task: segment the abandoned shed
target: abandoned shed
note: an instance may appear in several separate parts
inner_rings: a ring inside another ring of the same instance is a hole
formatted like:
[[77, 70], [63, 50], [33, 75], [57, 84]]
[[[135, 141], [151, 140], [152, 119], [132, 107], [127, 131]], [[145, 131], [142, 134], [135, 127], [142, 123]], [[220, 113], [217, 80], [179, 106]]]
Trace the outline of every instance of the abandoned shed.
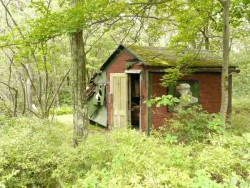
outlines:
[[[187, 67], [192, 70], [192, 74], [185, 76], [179, 80], [176, 87], [165, 87], [161, 86], [161, 79], [164, 74], [164, 69], [175, 67], [177, 58], [187, 51], [178, 54], [166, 48], [138, 46], [130, 46], [120, 45], [101, 67], [99, 73], [93, 76], [87, 93], [88, 99], [88, 109], [89, 119], [94, 122], [108, 128], [126, 127], [128, 123], [134, 128], [144, 131], [149, 131], [151, 127], [157, 128], [163, 124], [166, 117], [173, 112], [167, 107], [162, 107], [158, 108], [154, 107], [149, 108], [143, 102], [151, 98], [168, 94], [176, 95], [177, 92], [180, 95], [189, 93], [191, 97], [191, 103], [199, 103], [207, 111], [211, 113], [216, 113], [220, 111], [221, 97], [221, 59], [216, 56], [211, 54], [206, 51], [199, 51], [198, 55], [193, 62]], [[231, 109], [231, 100], [232, 76], [230, 73], [229, 84], [229, 112]], [[230, 65], [230, 72], [237, 72], [236, 67]]]

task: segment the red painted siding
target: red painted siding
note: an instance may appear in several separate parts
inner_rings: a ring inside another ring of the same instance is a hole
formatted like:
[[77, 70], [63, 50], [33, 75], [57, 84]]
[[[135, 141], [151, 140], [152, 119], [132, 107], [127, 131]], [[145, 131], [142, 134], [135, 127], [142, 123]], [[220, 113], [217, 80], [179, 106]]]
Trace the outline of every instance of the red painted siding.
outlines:
[[[164, 120], [168, 114], [167, 107], [158, 107], [158, 108], [154, 106], [154, 107], [151, 108], [151, 123], [152, 123], [151, 127], [154, 128], [159, 128], [159, 126], [163, 125], [164, 121]], [[161, 96], [167, 94], [167, 89], [159, 84], [161, 83], [160, 79], [161, 79], [163, 74], [155, 73], [151, 73], [152, 76], [151, 77], [152, 84], [151, 87], [151, 97], [156, 97]]]
[[[220, 108], [221, 98], [221, 81], [220, 83], [221, 75], [218, 73], [197, 73], [193, 75], [185, 77], [180, 80], [197, 80], [199, 85], [199, 102], [205, 110], [211, 113], [215, 113], [219, 112]], [[159, 107], [161, 108], [152, 107], [151, 112], [151, 119], [152, 127], [157, 128], [162, 125], [164, 124], [164, 119], [170, 114], [167, 109], [167, 107]], [[152, 97], [160, 96], [164, 94], [167, 94], [167, 89], [159, 85], [160, 81], [160, 80], [163, 74], [156, 73], [152, 73], [152, 86], [151, 91]]]
[[107, 80], [108, 84], [107, 93], [108, 91], [107, 97], [108, 105], [107, 103], [108, 120], [108, 127], [111, 128], [110, 126], [112, 123], [112, 101], [110, 91], [110, 74], [113, 73], [124, 73], [125, 69], [125, 65], [128, 59], [129, 60], [133, 58], [133, 57], [125, 53], [123, 53], [118, 56], [118, 57], [115, 61], [115, 62], [110, 65], [107, 69]]
[[[126, 65], [125, 67], [127, 61], [133, 59], [133, 56], [131, 56], [128, 54], [124, 52], [119, 55], [118, 56], [116, 60], [107, 68], [107, 79], [108, 85], [110, 82], [110, 74], [113, 73], [124, 73], [126, 69]], [[110, 91], [110, 86], [109, 84], [107, 90], [108, 94], [107, 97], [108, 105], [107, 103], [108, 119], [108, 126], [110, 129], [110, 125], [112, 125], [112, 101]], [[145, 95], [143, 94], [146, 93], [145, 82], [146, 84], [145, 80], [142, 80], [141, 85], [142, 95], [142, 99]], [[146, 126], [145, 116], [145, 112], [144, 108], [141, 108], [142, 120], [143, 118], [143, 120], [141, 124], [144, 126]], [[129, 70], [133, 69], [134, 70], [141, 70], [143, 67], [140, 65], [135, 65]]]
[[[206, 110], [211, 113], [215, 113], [219, 112], [220, 108], [221, 98], [221, 73], [196, 73], [191, 76], [184, 77], [184, 78], [180, 80], [197, 80], [199, 85], [199, 101], [202, 106]], [[107, 97], [108, 105], [107, 103], [108, 117], [108, 123], [109, 129], [112, 122], [112, 101], [110, 93], [110, 73], [124, 73], [126, 69], [125, 65], [127, 61], [133, 59], [134, 57], [124, 52], [118, 55], [116, 60], [107, 68], [107, 80], [108, 84], [107, 91], [108, 92]], [[136, 64], [130, 69], [137, 70], [143, 70], [142, 74], [141, 85], [141, 127], [142, 131], [147, 131], [147, 108], [143, 101], [147, 99], [147, 70], [163, 70], [162, 67], [145, 67], [142, 65]], [[151, 121], [152, 127], [157, 128], [164, 124], [165, 118], [169, 118], [171, 113], [167, 111], [167, 107], [159, 107], [161, 108], [151, 107]], [[160, 85], [163, 73], [157, 73], [151, 72], [151, 97], [163, 96], [163, 94], [167, 94], [167, 88]]]

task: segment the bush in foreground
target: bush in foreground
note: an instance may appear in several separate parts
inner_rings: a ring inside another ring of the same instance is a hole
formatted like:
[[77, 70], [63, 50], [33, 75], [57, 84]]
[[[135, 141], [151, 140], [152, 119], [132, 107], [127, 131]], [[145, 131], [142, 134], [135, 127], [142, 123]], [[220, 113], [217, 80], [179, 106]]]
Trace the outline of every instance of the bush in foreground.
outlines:
[[188, 108], [182, 109], [177, 113], [173, 113], [172, 117], [167, 119], [165, 123], [158, 131], [154, 132], [157, 135], [165, 137], [165, 141], [174, 142], [182, 142], [184, 143], [199, 142], [208, 140], [211, 135], [217, 135], [221, 134], [225, 132], [225, 128], [222, 124], [220, 115], [214, 113], [214, 114], [209, 113], [203, 110], [201, 106], [194, 105]]
[[222, 135], [211, 135], [209, 143], [201, 142], [194, 142], [188, 145], [180, 144], [170, 144], [157, 137], [147, 137], [143, 134], [132, 130], [117, 130], [104, 134], [98, 133], [89, 135], [89, 138], [77, 148], [71, 147], [71, 127], [58, 123], [53, 123], [36, 119], [17, 119], [8, 124], [0, 127], [0, 187], [116, 187], [209, 187], [250, 187], [250, 165], [249, 161], [250, 157], [250, 131], [237, 135], [232, 134], [229, 130]]
[[65, 130], [63, 124], [55, 124], [37, 119], [20, 118], [22, 119], [13, 119], [6, 125], [0, 127], [0, 170], [1, 180], [0, 182], [8, 187], [56, 187], [57, 183], [57, 180], [51, 176], [51, 175], [61, 161], [61, 153], [64, 152], [63, 145], [67, 140], [66, 136], [69, 130]]

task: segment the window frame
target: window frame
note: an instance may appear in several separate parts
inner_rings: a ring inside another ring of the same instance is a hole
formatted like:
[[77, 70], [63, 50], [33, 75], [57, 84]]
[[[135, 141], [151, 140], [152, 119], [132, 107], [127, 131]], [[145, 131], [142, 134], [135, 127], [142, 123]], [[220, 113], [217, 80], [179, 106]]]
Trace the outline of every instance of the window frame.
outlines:
[[[177, 85], [168, 86], [167, 89], [167, 93], [168, 95], [172, 95], [174, 97], [181, 98], [179, 97], [178, 97], [177, 93], [176, 86], [182, 83], [186, 83], [190, 85], [190, 90], [192, 94], [192, 96], [197, 98], [198, 100], [199, 101], [193, 104], [189, 104], [187, 107], [191, 106], [192, 105], [199, 104], [200, 102], [200, 98], [199, 85], [199, 81], [197, 80], [178, 80], [176, 84]], [[169, 112], [173, 112], [175, 106], [172, 106], [168, 105], [168, 107], [167, 107]]]

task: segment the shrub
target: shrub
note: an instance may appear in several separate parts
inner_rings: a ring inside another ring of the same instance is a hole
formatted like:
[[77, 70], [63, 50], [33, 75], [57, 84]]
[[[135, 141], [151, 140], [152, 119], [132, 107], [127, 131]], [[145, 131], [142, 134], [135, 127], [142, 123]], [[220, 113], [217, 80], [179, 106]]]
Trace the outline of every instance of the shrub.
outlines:
[[63, 187], [72, 186], [72, 184], [76, 187], [163, 187], [167, 185], [171, 187], [186, 187], [190, 186], [192, 181], [189, 172], [189, 168], [192, 163], [189, 156], [190, 148], [179, 146], [172, 148], [165, 145], [159, 145], [157, 141], [133, 130], [119, 130], [117, 131], [113, 131], [109, 134], [98, 134], [89, 137], [87, 141], [79, 146], [76, 150], [74, 155], [69, 155], [59, 166], [55, 174], [58, 179], [64, 180], [61, 185]]
[[55, 110], [55, 114], [58, 115], [63, 115], [72, 114], [73, 112], [73, 108], [69, 106], [64, 106], [60, 107]]
[[239, 135], [235, 135], [230, 131], [221, 134], [210, 134], [209, 142], [191, 142], [187, 144], [180, 143], [172, 144], [168, 142], [162, 142], [162, 137], [148, 137], [144, 134], [133, 130], [114, 130], [104, 134], [98, 133], [90, 134], [87, 140], [74, 149], [71, 145], [71, 140], [72, 128], [67, 125], [58, 123], [53, 123], [44, 120], [20, 118], [13, 120], [4, 126], [0, 126], [0, 187], [102, 187], [171, 187], [175, 188], [184, 187], [250, 187], [250, 168], [249, 157], [250, 137], [249, 133], [243, 133]]
[[8, 124], [8, 122], [10, 122], [13, 120], [11, 119], [12, 115], [11, 107], [8, 103], [1, 101], [0, 101], [0, 126], [2, 126]]
[[1, 127], [0, 132], [0, 175], [1, 179], [0, 182], [7, 187], [57, 187], [58, 183], [56, 179], [52, 177], [52, 173], [62, 159], [61, 156], [63, 144], [66, 139], [65, 134], [65, 130], [61, 126], [61, 124], [55, 124], [37, 119], [26, 119], [22, 118], [20, 119], [13, 119], [8, 125]]
[[229, 131], [233, 134], [242, 136], [241, 135], [244, 133], [250, 132], [250, 120], [248, 116], [249, 116], [248, 110], [247, 112], [242, 111], [244, 112], [237, 113], [233, 113], [231, 117], [231, 124], [228, 128], [228, 132]]
[[6, 102], [2, 101], [0, 101], [0, 117], [11, 117], [12, 115], [11, 105]]
[[178, 112], [173, 114], [173, 117], [167, 120], [163, 126], [159, 129], [161, 137], [162, 136], [164, 136], [166, 141], [175, 142], [177, 141], [186, 143], [194, 141], [203, 141], [209, 138], [210, 135], [215, 134], [220, 134], [224, 132], [224, 127], [222, 125], [220, 116], [217, 114], [211, 114], [205, 111], [199, 106], [195, 105], [184, 109], [182, 109]]
[[211, 142], [209, 145], [205, 144], [201, 144], [198, 151], [195, 152], [196, 157], [195, 158], [194, 169], [201, 169], [209, 175], [211, 180], [222, 185], [228, 185], [225, 187], [249, 187], [250, 183], [250, 165], [249, 161], [250, 157], [249, 149], [250, 143], [250, 134], [248, 133], [242, 136], [238, 136], [227, 133], [223, 135], [217, 135], [211, 138]]
[[71, 88], [71, 86], [69, 85], [64, 85], [64, 88], [63, 86], [59, 93], [59, 104], [62, 105], [71, 105], [72, 103]]
[[250, 101], [249, 97], [245, 96], [245, 98], [236, 98], [232, 100], [233, 106], [233, 111], [236, 113], [248, 112], [250, 109]]

